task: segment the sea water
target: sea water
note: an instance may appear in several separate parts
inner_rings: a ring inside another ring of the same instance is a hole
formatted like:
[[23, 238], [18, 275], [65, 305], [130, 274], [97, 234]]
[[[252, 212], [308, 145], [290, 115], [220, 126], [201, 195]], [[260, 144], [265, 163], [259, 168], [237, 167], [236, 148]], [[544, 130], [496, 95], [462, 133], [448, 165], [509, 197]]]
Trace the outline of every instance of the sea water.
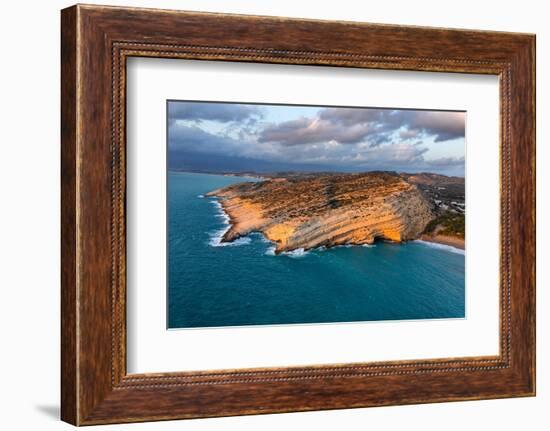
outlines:
[[205, 197], [207, 192], [238, 182], [258, 180], [254, 178], [175, 172], [168, 172], [168, 328], [178, 328], [372, 321], [447, 318], [463, 318], [465, 314], [465, 256], [461, 250], [417, 241], [400, 244], [378, 242], [372, 246], [349, 246], [305, 251], [301, 249], [275, 256], [273, 244], [257, 232], [229, 244], [220, 243], [221, 236], [228, 227], [228, 219], [216, 198]]

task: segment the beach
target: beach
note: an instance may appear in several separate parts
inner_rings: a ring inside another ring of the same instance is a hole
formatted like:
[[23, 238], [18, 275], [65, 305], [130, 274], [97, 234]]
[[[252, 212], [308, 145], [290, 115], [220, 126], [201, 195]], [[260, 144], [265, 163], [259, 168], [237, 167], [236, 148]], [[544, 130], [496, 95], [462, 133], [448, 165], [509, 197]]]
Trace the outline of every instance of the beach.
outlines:
[[465, 251], [465, 240], [461, 238], [447, 235], [443, 235], [439, 234], [435, 235], [429, 235], [423, 234], [419, 239], [423, 241], [434, 243], [441, 244], [457, 248]]

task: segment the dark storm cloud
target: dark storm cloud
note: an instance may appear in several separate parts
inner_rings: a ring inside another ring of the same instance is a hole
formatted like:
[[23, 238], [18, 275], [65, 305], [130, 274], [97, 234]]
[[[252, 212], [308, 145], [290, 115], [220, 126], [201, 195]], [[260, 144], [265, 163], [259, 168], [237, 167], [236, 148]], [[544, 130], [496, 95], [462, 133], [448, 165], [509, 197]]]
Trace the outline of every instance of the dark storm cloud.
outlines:
[[417, 139], [421, 136], [432, 139], [436, 142], [441, 142], [463, 137], [465, 133], [465, 114], [461, 112], [396, 110], [344, 108], [324, 108], [313, 118], [304, 118], [269, 125], [260, 132], [259, 142], [275, 142], [289, 146], [334, 141], [343, 144], [355, 144], [361, 142], [366, 142], [372, 146], [376, 146], [391, 142], [396, 132], [401, 140]]
[[238, 122], [247, 120], [250, 122], [262, 117], [261, 109], [255, 105], [247, 105], [223, 103], [189, 102], [169, 102], [168, 109], [168, 117], [170, 121], [180, 120], [195, 121], [210, 120], [224, 123], [229, 122]]
[[196, 126], [175, 125], [175, 124], [170, 126], [169, 131], [169, 150], [183, 150], [200, 153], [214, 154], [219, 153], [226, 155], [238, 155], [240, 151], [239, 141], [220, 135], [209, 133]]

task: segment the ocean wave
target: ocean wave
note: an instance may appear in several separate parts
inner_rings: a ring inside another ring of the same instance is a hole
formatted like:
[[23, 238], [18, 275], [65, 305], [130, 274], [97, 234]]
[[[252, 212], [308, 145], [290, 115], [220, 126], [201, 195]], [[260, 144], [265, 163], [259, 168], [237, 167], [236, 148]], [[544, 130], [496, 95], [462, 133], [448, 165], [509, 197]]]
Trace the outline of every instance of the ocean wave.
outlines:
[[[340, 248], [348, 248], [355, 247], [355, 245], [349, 244], [341, 244], [343, 245], [338, 245], [328, 248], [325, 246], [320, 246], [312, 249], [306, 250], [304, 248], [300, 248], [290, 251], [282, 252], [279, 254], [291, 257], [296, 258], [302, 257], [307, 255], [311, 252], [322, 252], [328, 250], [332, 250]], [[275, 256], [275, 246], [271, 246], [266, 250], [264, 254], [270, 256]], [[377, 246], [373, 244], [364, 244], [356, 246], [360, 247], [373, 248]], [[262, 242], [273, 243], [266, 239]]]
[[222, 242], [223, 235], [229, 230], [229, 226], [225, 228], [217, 231], [210, 234], [209, 245], [216, 247], [238, 246], [243, 245], [249, 244], [252, 239], [247, 236], [238, 238], [231, 242]]
[[275, 256], [275, 251], [276, 247], [275, 246], [271, 246], [273, 247], [270, 247], [266, 250], [264, 254], [270, 256]]
[[412, 242], [420, 243], [427, 246], [438, 249], [458, 254], [465, 255], [465, 250], [444, 244], [437, 243], [421, 240], [416, 240]]
[[224, 235], [230, 228], [230, 219], [228, 215], [224, 211], [222, 206], [218, 200], [213, 200], [211, 201], [217, 209], [216, 217], [221, 218], [225, 224], [224, 228], [216, 231], [210, 234], [210, 238], [208, 242], [210, 246], [217, 247], [237, 246], [249, 244], [252, 240], [247, 236], [238, 238], [231, 242], [221, 242]]
[[201, 199], [205, 197], [203, 194], [199, 194], [197, 197]]
[[[287, 257], [294, 258], [301, 258], [309, 254], [309, 251], [307, 251], [302, 248], [299, 248], [294, 250], [281, 252], [280, 255], [289, 256]], [[267, 249], [264, 254], [270, 256], [276, 256], [275, 250], [276, 248], [277, 247], [273, 246]]]
[[222, 204], [217, 200], [213, 200], [211, 201], [216, 208], [216, 217], [222, 219], [227, 226], [231, 225], [230, 224], [230, 218], [226, 213], [223, 208]]
[[[343, 248], [351, 248], [357, 246], [353, 244], [339, 244], [337, 245], [333, 245], [328, 248], [331, 250], [333, 250]], [[320, 248], [321, 247], [317, 248], [320, 249]]]
[[216, 247], [223, 246], [223, 244], [227, 244], [221, 242], [222, 239], [224, 234], [226, 233], [229, 228], [229, 226], [228, 226], [223, 229], [217, 231], [210, 234], [209, 245]]
[[292, 258], [300, 258], [305, 256], [310, 253], [309, 252], [309, 251], [304, 250], [304, 248], [300, 248], [290, 251], [283, 252], [280, 254], [283, 254]]

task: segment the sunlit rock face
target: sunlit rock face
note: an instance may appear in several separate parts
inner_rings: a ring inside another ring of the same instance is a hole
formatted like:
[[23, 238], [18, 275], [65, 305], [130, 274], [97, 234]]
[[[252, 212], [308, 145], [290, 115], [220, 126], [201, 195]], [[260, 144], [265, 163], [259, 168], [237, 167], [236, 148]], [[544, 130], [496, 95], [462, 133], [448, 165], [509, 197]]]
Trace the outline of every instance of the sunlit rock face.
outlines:
[[377, 239], [399, 242], [418, 238], [426, 226], [434, 217], [433, 206], [413, 182], [398, 174], [386, 172], [371, 172], [359, 174], [308, 174], [269, 178], [257, 183], [244, 182], [211, 192], [207, 195], [218, 197], [231, 222], [231, 226], [223, 237], [222, 242], [230, 242], [251, 232], [261, 232], [276, 245], [276, 252], [351, 244], [359, 245], [372, 243]]

